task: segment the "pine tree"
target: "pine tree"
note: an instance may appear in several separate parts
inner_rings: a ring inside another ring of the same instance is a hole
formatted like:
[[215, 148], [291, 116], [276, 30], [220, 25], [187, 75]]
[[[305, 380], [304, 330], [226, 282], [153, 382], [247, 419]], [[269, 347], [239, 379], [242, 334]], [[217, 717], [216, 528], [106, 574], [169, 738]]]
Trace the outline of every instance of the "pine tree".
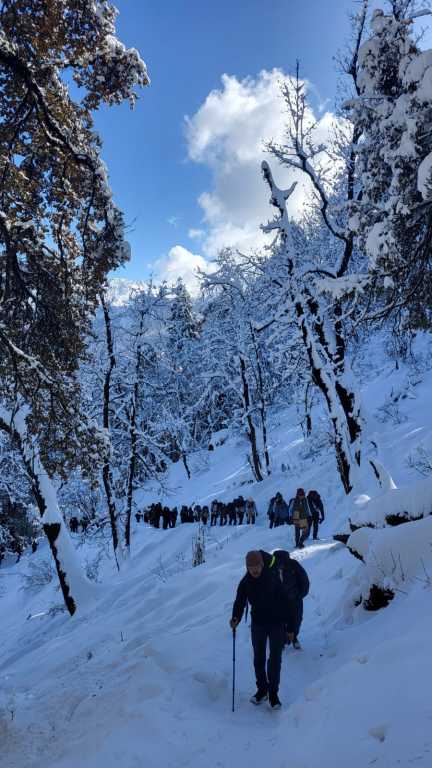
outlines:
[[399, 313], [403, 323], [423, 327], [431, 322], [432, 271], [431, 248], [432, 207], [431, 203], [432, 159], [431, 125], [430, 51], [421, 51], [413, 38], [412, 25], [413, 16], [407, 16], [413, 3], [396, 1], [391, 4], [393, 12], [387, 15], [381, 10], [374, 10], [371, 23], [372, 35], [359, 50], [357, 79], [359, 86], [358, 96], [347, 103], [351, 118], [359, 127], [361, 138], [356, 147], [358, 174], [361, 179], [362, 197], [351, 204], [350, 227], [369, 259], [369, 278], [379, 302], [372, 313], [376, 318]]
[[[4, 0], [1, 12], [0, 51], [0, 242], [0, 425], [21, 452], [52, 551], [68, 611], [75, 612], [83, 580], [69, 564], [75, 562], [51, 479], [57, 473], [64, 477], [78, 462], [89, 475], [106, 450], [105, 439], [81, 411], [77, 369], [85, 351], [85, 340], [107, 273], [128, 258], [122, 214], [113, 203], [104, 165], [100, 157], [100, 139], [93, 129], [92, 114], [102, 103], [113, 105], [128, 99], [132, 106], [136, 98], [135, 89], [148, 83], [146, 68], [135, 49], [127, 50], [115, 35], [115, 7], [97, 0]], [[71, 77], [84, 93], [80, 101], [72, 100], [67, 83]]]

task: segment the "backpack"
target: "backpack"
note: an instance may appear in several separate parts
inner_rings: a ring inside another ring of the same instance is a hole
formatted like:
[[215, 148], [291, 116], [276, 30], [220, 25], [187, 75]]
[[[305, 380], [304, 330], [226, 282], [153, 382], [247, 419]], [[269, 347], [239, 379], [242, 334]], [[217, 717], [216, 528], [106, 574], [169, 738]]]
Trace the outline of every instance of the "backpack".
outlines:
[[298, 561], [291, 559], [288, 552], [284, 550], [277, 550], [273, 552], [274, 566], [278, 569], [284, 584], [291, 583], [294, 577], [296, 584], [295, 591], [292, 597], [299, 597], [303, 599], [308, 595], [309, 589], [309, 579], [305, 570]]
[[288, 508], [286, 504], [282, 498], [280, 501], [275, 501], [273, 505], [273, 513], [276, 519], [284, 521], [288, 519]]
[[292, 519], [294, 525], [305, 529], [308, 525], [308, 516], [307, 507], [303, 498], [298, 498], [296, 497], [293, 502]]

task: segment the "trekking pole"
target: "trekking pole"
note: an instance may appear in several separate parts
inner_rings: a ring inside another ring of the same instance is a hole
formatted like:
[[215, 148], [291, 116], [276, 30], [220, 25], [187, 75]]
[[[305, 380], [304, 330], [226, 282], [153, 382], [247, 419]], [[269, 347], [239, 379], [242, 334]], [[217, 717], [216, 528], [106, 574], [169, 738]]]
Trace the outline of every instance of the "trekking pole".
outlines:
[[236, 634], [236, 630], [234, 627], [232, 631], [233, 633], [233, 669], [232, 696], [232, 712], [236, 711], [235, 710], [235, 648]]

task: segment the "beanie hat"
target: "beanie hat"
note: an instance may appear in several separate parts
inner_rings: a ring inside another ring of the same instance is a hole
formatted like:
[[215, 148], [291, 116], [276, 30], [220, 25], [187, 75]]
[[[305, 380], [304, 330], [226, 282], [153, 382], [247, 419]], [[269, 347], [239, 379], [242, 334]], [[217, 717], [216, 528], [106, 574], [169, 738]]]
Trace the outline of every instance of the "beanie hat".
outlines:
[[305, 496], [305, 493], [303, 488], [298, 488], [297, 491], [297, 496]]
[[260, 551], [252, 550], [247, 553], [246, 558], [246, 567], [264, 566], [264, 561], [262, 555]]

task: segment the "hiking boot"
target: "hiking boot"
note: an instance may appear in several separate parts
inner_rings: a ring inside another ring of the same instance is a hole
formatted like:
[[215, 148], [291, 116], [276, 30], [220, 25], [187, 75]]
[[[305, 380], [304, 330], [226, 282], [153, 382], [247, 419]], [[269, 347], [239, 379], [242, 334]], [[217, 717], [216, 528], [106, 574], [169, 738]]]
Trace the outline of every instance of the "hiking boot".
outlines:
[[281, 707], [281, 703], [278, 697], [277, 693], [270, 693], [269, 696], [269, 703], [271, 708], [274, 709], [280, 709]]
[[297, 650], [301, 650], [301, 645], [298, 640], [298, 638], [294, 638], [293, 643], [293, 648]]
[[259, 705], [268, 698], [268, 694], [267, 691], [258, 689], [256, 693], [251, 697], [250, 702], [254, 704], [255, 705]]

